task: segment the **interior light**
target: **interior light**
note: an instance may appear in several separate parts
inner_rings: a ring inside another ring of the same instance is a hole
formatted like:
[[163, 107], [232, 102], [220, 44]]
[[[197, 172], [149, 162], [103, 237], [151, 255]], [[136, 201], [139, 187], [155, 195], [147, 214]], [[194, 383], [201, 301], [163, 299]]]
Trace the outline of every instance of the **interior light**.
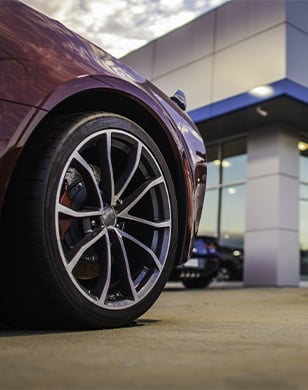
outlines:
[[300, 151], [304, 151], [308, 150], [308, 143], [301, 141], [299, 142], [298, 143], [298, 150]]
[[214, 160], [213, 163], [214, 165], [219, 166], [221, 165], [222, 167], [227, 168], [231, 166], [233, 164], [230, 161], [226, 160], [222, 160], [222, 161], [218, 159], [216, 160]]
[[228, 193], [231, 195], [236, 194], [237, 191], [236, 188], [231, 187], [229, 188], [228, 189]]
[[261, 86], [258, 86], [250, 90], [249, 93], [255, 96], [260, 97], [265, 97], [269, 96], [273, 94], [274, 90], [271, 86], [265, 85]]
[[226, 160], [223, 160], [222, 162], [222, 166], [225, 168], [227, 168], [231, 166], [232, 165], [230, 161]]

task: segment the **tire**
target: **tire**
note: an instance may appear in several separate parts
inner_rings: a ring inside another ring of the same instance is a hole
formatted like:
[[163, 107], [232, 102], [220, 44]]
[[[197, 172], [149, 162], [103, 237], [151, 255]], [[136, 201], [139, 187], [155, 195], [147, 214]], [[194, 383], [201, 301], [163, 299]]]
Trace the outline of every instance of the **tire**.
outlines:
[[182, 280], [183, 285], [187, 288], [190, 289], [198, 289], [205, 288], [213, 281], [213, 277], [201, 277], [197, 279], [192, 279]]
[[215, 278], [216, 281], [221, 282], [230, 281], [231, 279], [231, 273], [229, 268], [223, 266], [219, 268], [217, 274]]
[[9, 323], [22, 328], [98, 328], [123, 326], [131, 323], [151, 307], [164, 287], [172, 268], [178, 236], [177, 204], [173, 183], [166, 163], [158, 147], [146, 132], [135, 123], [123, 117], [107, 113], [83, 113], [47, 121], [39, 130], [24, 151], [10, 186], [2, 223], [2, 231], [9, 255], [2, 265], [6, 281], [0, 286], [0, 294], [4, 319]]

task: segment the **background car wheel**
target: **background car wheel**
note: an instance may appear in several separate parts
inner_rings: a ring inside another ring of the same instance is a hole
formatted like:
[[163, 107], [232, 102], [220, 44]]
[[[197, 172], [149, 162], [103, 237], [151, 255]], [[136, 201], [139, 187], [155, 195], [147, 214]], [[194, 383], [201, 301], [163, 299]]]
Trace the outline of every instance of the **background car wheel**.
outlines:
[[182, 282], [185, 287], [189, 289], [198, 289], [207, 287], [213, 280], [213, 279], [212, 275], [211, 277], [203, 277], [196, 279], [191, 279], [183, 280]]
[[231, 277], [231, 275], [229, 269], [225, 267], [220, 267], [218, 270], [216, 277], [215, 275], [215, 280], [221, 282], [229, 281]]
[[174, 261], [177, 238], [177, 206], [174, 187], [167, 165], [157, 146], [147, 133], [130, 120], [117, 115], [102, 113], [84, 113], [47, 122], [41, 127], [24, 151], [9, 189], [9, 194], [5, 207], [2, 228], [9, 256], [2, 262], [2, 274], [6, 280], [1, 285], [0, 290], [4, 316], [7, 321], [22, 327], [67, 328], [89, 328], [122, 326], [131, 322], [142, 314], [154, 303], [164, 286]]

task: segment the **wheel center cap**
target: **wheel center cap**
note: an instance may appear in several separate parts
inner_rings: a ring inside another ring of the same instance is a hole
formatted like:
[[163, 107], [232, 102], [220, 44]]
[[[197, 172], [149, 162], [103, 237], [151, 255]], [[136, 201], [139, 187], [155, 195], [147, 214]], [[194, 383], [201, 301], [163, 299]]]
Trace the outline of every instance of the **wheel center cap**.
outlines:
[[116, 218], [116, 214], [113, 208], [114, 207], [108, 206], [103, 211], [103, 215], [104, 224], [107, 226], [115, 226], [117, 217]]

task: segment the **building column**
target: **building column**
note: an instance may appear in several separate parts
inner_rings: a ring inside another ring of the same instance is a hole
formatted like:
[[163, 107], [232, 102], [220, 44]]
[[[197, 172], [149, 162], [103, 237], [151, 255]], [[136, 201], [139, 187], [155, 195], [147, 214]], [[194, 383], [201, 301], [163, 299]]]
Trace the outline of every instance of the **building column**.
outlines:
[[247, 195], [246, 200], [246, 223], [244, 277], [244, 286], [298, 286], [299, 280], [299, 207], [299, 153], [297, 148], [298, 138], [298, 133], [278, 126], [252, 130], [248, 135]]

